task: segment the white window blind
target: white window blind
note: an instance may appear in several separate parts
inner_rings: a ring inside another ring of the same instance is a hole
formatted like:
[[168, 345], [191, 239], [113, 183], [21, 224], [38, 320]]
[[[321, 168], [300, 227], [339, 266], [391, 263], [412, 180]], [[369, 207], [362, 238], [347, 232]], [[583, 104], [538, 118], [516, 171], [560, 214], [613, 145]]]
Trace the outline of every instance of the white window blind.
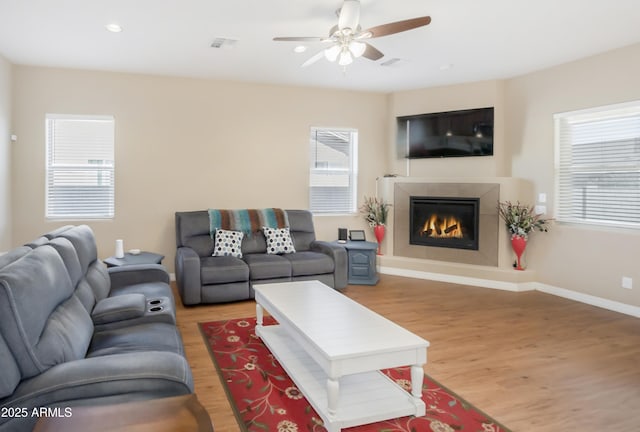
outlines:
[[555, 115], [556, 143], [556, 217], [559, 221], [636, 228], [640, 228], [640, 102], [598, 108]]
[[312, 128], [310, 138], [311, 165], [310, 170], [310, 208], [313, 213], [320, 214], [341, 214], [354, 213], [356, 209], [356, 190], [357, 168], [356, 162], [357, 148], [357, 131], [352, 129], [338, 129]]
[[114, 218], [114, 118], [109, 116], [80, 116], [47, 114], [46, 119], [46, 217], [53, 219], [77, 219]]

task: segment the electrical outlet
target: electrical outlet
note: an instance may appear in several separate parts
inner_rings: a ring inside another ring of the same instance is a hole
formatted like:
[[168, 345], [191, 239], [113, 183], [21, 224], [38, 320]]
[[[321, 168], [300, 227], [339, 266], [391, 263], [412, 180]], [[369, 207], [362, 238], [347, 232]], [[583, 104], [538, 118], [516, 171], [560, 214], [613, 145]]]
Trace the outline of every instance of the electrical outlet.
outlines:
[[632, 289], [632, 278], [623, 276], [621, 284], [622, 288], [628, 289]]

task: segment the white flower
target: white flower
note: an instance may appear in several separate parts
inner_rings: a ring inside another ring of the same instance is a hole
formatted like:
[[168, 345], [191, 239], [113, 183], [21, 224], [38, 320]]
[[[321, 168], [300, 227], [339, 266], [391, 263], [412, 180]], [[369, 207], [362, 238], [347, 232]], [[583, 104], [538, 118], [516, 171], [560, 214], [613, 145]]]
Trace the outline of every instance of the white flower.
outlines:
[[291, 399], [295, 400], [302, 399], [303, 397], [302, 393], [300, 392], [298, 388], [292, 386], [285, 389], [285, 393], [288, 398]]
[[433, 432], [454, 432], [454, 429], [450, 426], [438, 420], [434, 420], [430, 423], [430, 427]]
[[282, 420], [277, 424], [277, 428], [278, 432], [297, 432], [298, 430], [298, 426], [294, 423], [288, 420]]

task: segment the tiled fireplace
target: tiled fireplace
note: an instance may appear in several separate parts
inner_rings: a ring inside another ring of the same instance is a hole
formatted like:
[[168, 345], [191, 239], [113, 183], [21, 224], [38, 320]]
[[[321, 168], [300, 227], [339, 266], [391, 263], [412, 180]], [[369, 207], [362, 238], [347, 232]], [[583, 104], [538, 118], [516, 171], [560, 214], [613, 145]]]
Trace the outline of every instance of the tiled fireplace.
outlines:
[[396, 182], [394, 186], [393, 201], [393, 256], [435, 260], [497, 267], [499, 259], [498, 253], [499, 245], [499, 219], [497, 211], [497, 204], [500, 198], [500, 184], [495, 183], [406, 183]]

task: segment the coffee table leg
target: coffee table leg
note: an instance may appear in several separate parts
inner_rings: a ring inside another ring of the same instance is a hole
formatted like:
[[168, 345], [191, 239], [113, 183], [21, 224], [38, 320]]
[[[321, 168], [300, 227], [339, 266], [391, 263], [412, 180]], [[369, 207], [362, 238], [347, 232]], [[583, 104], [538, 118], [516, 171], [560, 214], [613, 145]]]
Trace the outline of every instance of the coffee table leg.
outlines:
[[421, 365], [412, 365], [411, 368], [411, 377], [412, 395], [417, 398], [421, 399], [422, 395], [422, 390], [424, 375], [423, 369]]
[[263, 323], [263, 310], [262, 306], [258, 303], [256, 303], [256, 326], [258, 327], [262, 327]]
[[328, 414], [331, 416], [335, 416], [337, 412], [338, 399], [339, 395], [339, 383], [338, 379], [329, 378], [327, 381], [327, 386], [328, 408]]

